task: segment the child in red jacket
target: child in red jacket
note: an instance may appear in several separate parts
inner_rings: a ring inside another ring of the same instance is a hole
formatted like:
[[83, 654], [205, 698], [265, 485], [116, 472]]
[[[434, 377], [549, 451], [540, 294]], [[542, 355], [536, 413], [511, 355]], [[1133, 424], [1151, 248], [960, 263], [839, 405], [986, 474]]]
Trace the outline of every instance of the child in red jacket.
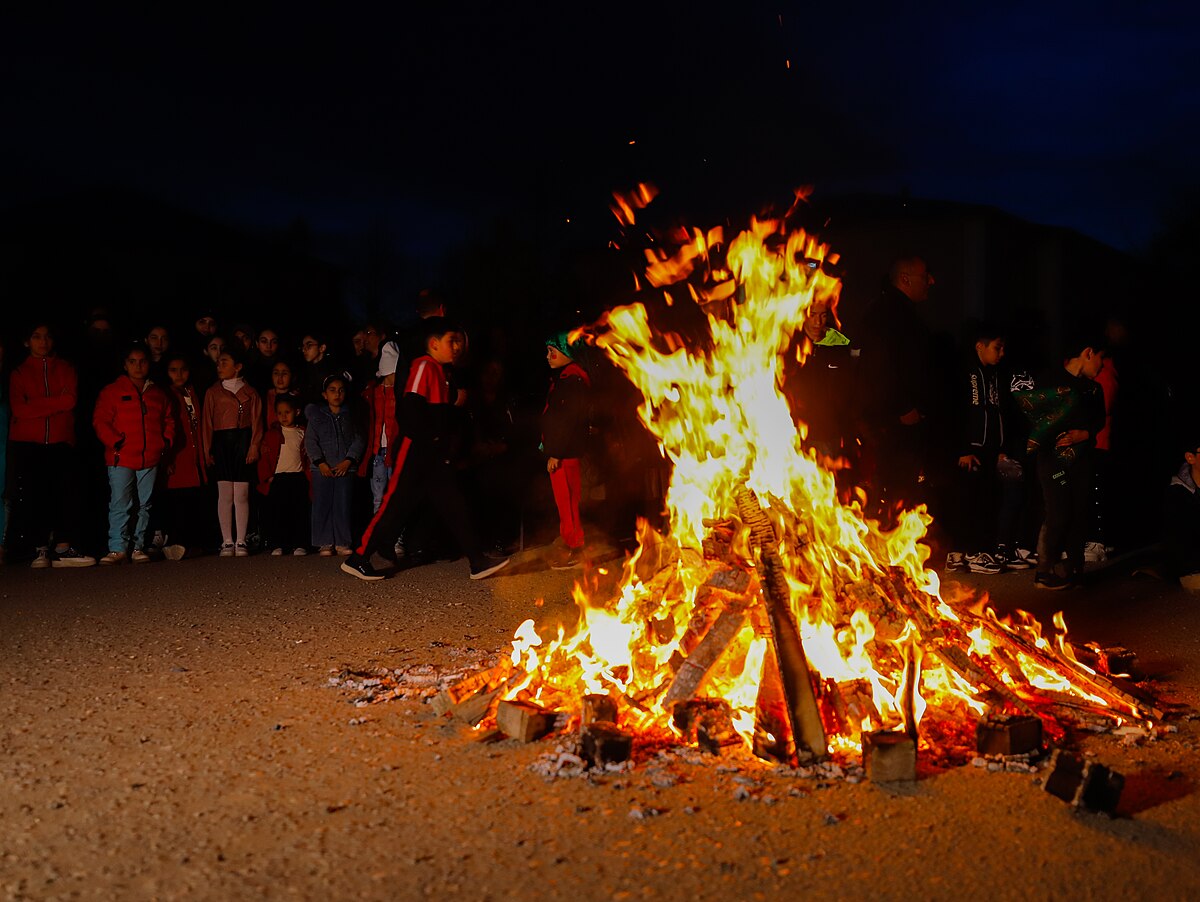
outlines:
[[184, 354], [174, 353], [167, 358], [166, 368], [173, 405], [172, 412], [175, 423], [175, 437], [159, 469], [165, 469], [165, 480], [160, 478], [159, 483], [166, 488], [161, 494], [163, 513], [162, 523], [170, 543], [163, 548], [164, 555], [171, 560], [181, 560], [189, 550], [194, 552], [215, 543], [215, 532], [211, 523], [212, 496], [201, 445], [201, 399], [190, 378], [190, 366]]
[[7, 540], [22, 536], [34, 545], [33, 568], [94, 566], [95, 558], [77, 551], [71, 544], [77, 526], [75, 508], [78, 497], [78, 463], [75, 457], [75, 409], [77, 402], [77, 375], [73, 366], [55, 355], [53, 334], [50, 325], [39, 320], [26, 334], [24, 344], [30, 355], [10, 374], [11, 417], [8, 461], [10, 520]]
[[288, 550], [297, 557], [308, 553], [311, 520], [309, 461], [305, 447], [305, 431], [299, 424], [299, 398], [288, 394], [279, 394], [275, 400], [275, 421], [266, 431], [261, 455], [258, 462], [259, 492], [266, 496], [265, 511], [265, 541], [273, 556], [281, 556]]
[[[174, 437], [175, 422], [170, 398], [165, 391], [149, 381], [150, 356], [144, 347], [134, 345], [124, 357], [124, 374], [101, 390], [94, 409], [93, 426], [104, 448], [110, 490], [108, 552], [99, 562], [103, 565], [115, 565], [131, 559], [135, 563], [145, 563], [151, 560], [147, 550], [153, 491], [159, 463]], [[131, 524], [136, 512], [136, 522]]]

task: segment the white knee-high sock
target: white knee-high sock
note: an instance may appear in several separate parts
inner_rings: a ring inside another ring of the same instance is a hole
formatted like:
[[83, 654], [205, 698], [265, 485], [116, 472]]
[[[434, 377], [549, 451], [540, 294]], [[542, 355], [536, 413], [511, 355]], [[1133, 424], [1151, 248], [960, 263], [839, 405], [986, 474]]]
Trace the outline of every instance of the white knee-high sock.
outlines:
[[218, 481], [218, 491], [217, 510], [223, 544], [229, 545], [233, 544], [233, 531], [234, 483], [230, 481]]
[[233, 503], [236, 523], [237, 541], [244, 544], [246, 540], [250, 510], [249, 501], [249, 482], [237, 482], [232, 484], [233, 488]]

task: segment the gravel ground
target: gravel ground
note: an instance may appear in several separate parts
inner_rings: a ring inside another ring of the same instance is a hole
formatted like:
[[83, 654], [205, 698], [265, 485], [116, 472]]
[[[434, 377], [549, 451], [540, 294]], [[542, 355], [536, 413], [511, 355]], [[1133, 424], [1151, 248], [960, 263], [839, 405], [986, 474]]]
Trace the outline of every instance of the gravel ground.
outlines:
[[[479, 584], [468, 581], [465, 562], [435, 564], [374, 585], [351, 580], [326, 558], [214, 559], [85, 570], [0, 569], [0, 899], [196, 899], [695, 899], [1108, 898], [1195, 899], [1200, 893], [1199, 728], [1191, 720], [1156, 742], [1128, 747], [1111, 735], [1089, 738], [1083, 749], [1128, 775], [1120, 818], [1078, 812], [1042, 791], [1034, 776], [967, 766], [928, 775], [906, 789], [786, 776], [748, 760], [658, 760], [625, 774], [548, 781], [529, 769], [548, 744], [480, 743], [469, 729], [434, 717], [428, 705], [408, 699], [355, 708], [351, 693], [328, 686], [332, 671], [427, 664], [450, 667], [504, 646], [522, 619], [571, 617], [571, 575], [546, 570], [533, 554], [511, 572]], [[1200, 697], [1200, 618], [1194, 598], [1158, 581], [1128, 578], [1116, 565], [1089, 587], [1069, 593], [1034, 593], [1030, 573], [976, 579], [1002, 608], [1018, 604], [1044, 616], [1065, 606], [1074, 637], [1130, 646], [1171, 697], [1194, 705]]]

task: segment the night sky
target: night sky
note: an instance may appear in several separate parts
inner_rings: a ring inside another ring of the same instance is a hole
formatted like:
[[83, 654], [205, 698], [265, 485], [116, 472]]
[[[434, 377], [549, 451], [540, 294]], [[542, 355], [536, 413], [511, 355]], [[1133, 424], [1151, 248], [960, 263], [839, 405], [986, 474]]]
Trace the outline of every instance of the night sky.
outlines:
[[411, 254], [434, 253], [482, 220], [527, 209], [584, 222], [607, 216], [607, 192], [645, 179], [692, 205], [704, 196], [710, 214], [726, 204], [750, 206], [810, 182], [819, 195], [877, 192], [995, 205], [1032, 221], [1072, 227], [1122, 249], [1139, 251], [1200, 180], [1193, 169], [1200, 137], [1200, 18], [1194, 3], [929, 4], [920, 12], [901, 12], [898, 5], [733, 2], [723, 4], [527, 4], [393, 3], [372, 12], [351, 4], [214, 12], [200, 6], [190, 19], [174, 8], [144, 17], [99, 7], [57, 15], [43, 9], [7, 15], [0, 70], [5, 92], [2, 188], [9, 201], [25, 202], [93, 185], [128, 187], [206, 215], [256, 227], [283, 226], [300, 215], [319, 233], [352, 232], [381, 217], [394, 225]]

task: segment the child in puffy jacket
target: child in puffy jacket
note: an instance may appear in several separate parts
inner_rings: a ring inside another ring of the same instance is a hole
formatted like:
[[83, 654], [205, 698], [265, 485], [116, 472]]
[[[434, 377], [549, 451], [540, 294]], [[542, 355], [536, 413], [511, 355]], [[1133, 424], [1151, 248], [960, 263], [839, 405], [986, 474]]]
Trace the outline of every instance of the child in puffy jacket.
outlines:
[[94, 566], [96, 559], [72, 547], [78, 525], [76, 511], [79, 467], [75, 454], [75, 410], [78, 399], [78, 382], [75, 367], [56, 355], [53, 331], [45, 321], [37, 321], [26, 333], [24, 344], [30, 355], [11, 372], [9, 398], [11, 413], [8, 452], [8, 497], [10, 513], [6, 542], [28, 542], [34, 548], [18, 547], [18, 553], [34, 550], [32, 568]]
[[99, 560], [103, 566], [127, 562], [144, 563], [151, 561], [147, 548], [153, 493], [159, 463], [174, 439], [175, 427], [171, 398], [148, 378], [150, 363], [148, 352], [141, 346], [133, 346], [124, 357], [124, 374], [101, 390], [94, 409], [93, 426], [104, 448], [110, 489], [108, 553]]
[[335, 552], [343, 556], [352, 554], [351, 513], [354, 474], [364, 454], [365, 441], [346, 402], [347, 382], [341, 375], [331, 375], [324, 380], [321, 391], [325, 404], [309, 404], [306, 409], [305, 447], [309, 458], [312, 476], [312, 542], [322, 556], [330, 556]]

